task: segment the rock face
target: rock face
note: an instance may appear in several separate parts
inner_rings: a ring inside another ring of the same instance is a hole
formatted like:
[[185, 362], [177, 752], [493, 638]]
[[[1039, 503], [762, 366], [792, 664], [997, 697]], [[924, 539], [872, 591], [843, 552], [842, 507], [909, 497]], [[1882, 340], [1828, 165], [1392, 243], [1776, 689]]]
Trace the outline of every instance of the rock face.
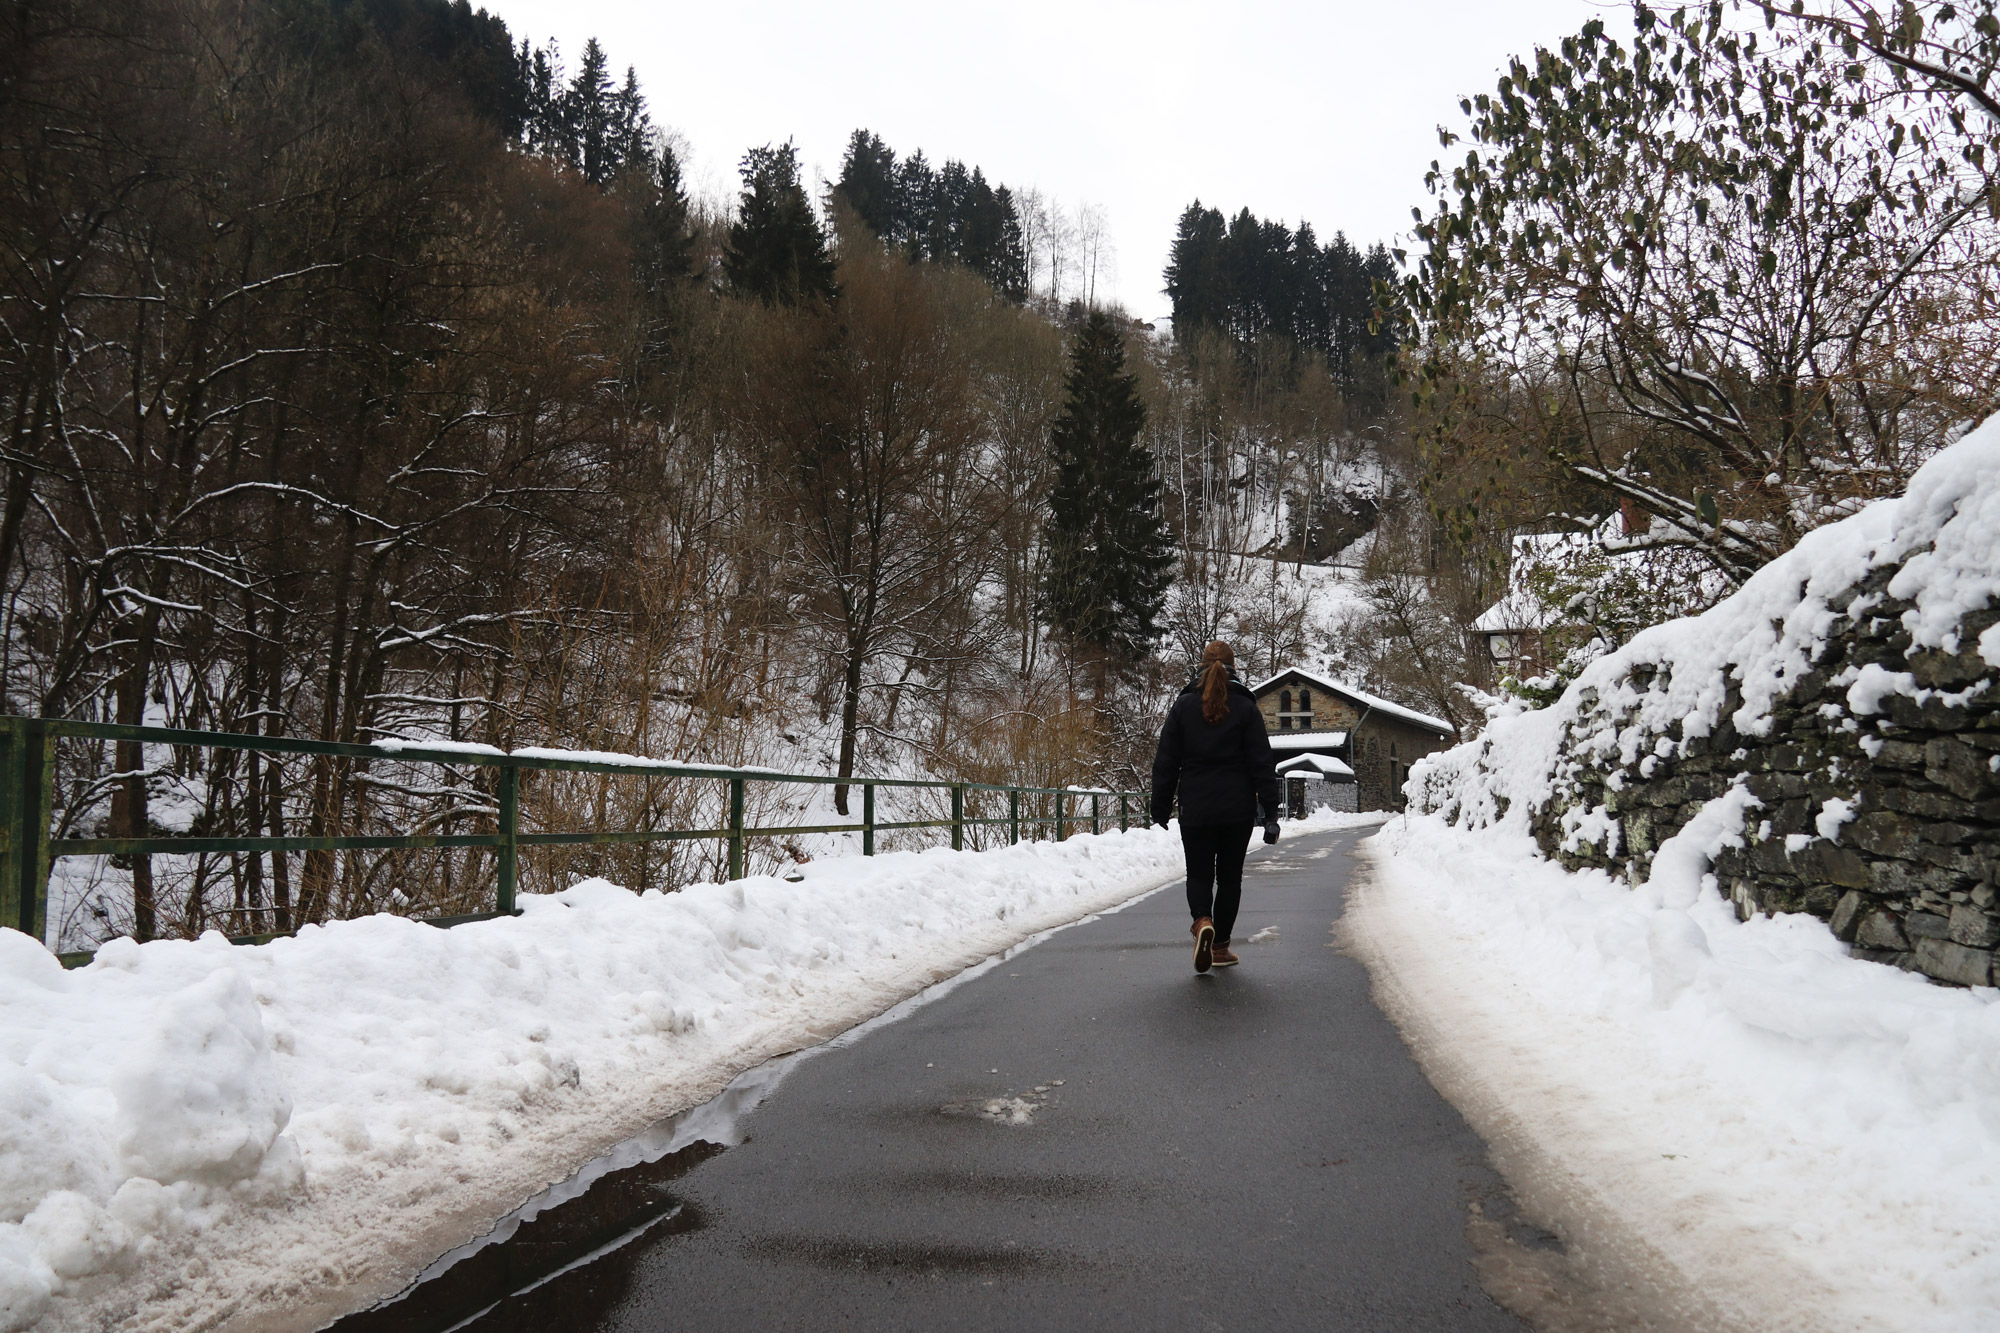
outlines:
[[[1528, 812], [1528, 825], [1545, 854], [1573, 868], [1594, 865], [1633, 882], [1646, 878], [1655, 851], [1709, 801], [1740, 784], [1755, 798], [1739, 847], [1724, 847], [1712, 860], [1719, 887], [1743, 915], [1802, 911], [1824, 920], [1857, 954], [1957, 985], [1992, 985], [1995, 946], [2000, 944], [2000, 686], [1975, 645], [2000, 616], [1989, 608], [1962, 617], [1955, 651], [1914, 646], [1904, 618], [1913, 606], [1887, 592], [1901, 566], [1885, 566], [1826, 603], [1832, 614], [1820, 657], [1769, 708], [1770, 727], [1762, 735], [1741, 735], [1731, 720], [1743, 700], [1733, 681], [1711, 732], [1683, 737], [1677, 725], [1630, 735], [1645, 695], [1666, 689], [1671, 664], [1634, 665], [1618, 682], [1624, 689], [1586, 690], [1565, 730], [1549, 797]], [[1622, 730], [1616, 755], [1575, 740]]]

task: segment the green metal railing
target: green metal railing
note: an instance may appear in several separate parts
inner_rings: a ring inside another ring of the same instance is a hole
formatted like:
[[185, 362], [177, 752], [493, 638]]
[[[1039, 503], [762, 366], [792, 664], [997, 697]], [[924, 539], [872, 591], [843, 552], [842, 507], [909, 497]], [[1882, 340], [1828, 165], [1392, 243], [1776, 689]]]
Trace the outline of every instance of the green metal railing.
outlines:
[[[726, 843], [726, 877], [732, 881], [745, 875], [747, 845], [751, 839], [811, 834], [860, 833], [863, 854], [873, 856], [879, 832], [949, 828], [952, 849], [963, 850], [967, 828], [1006, 826], [1010, 845], [1051, 824], [1059, 841], [1082, 826], [1103, 833], [1114, 798], [1119, 831], [1147, 809], [1143, 793], [890, 778], [842, 777], [662, 762], [631, 756], [580, 757], [563, 753], [396, 742], [369, 745], [80, 721], [0, 716], [0, 923], [42, 940], [46, 926], [48, 885], [54, 859], [71, 856], [125, 856], [465, 848], [493, 848], [498, 866], [494, 910], [429, 920], [443, 926], [515, 913], [520, 851], [525, 848], [713, 839]], [[407, 763], [498, 768], [496, 832], [479, 834], [232, 837], [189, 835], [159, 837], [55, 838], [50, 833], [57, 742], [66, 738]], [[722, 828], [523, 833], [520, 828], [520, 777], [523, 769], [727, 782], [727, 825]], [[747, 783], [859, 786], [862, 818], [837, 824], [754, 827], [745, 825]], [[948, 789], [951, 818], [881, 822], [876, 819], [876, 790], [884, 788]], [[967, 796], [979, 792], [1007, 792], [1006, 817], [968, 814]], [[1022, 797], [1047, 797], [1053, 814], [1023, 813]], [[291, 932], [275, 931], [239, 939], [259, 942]], [[88, 955], [64, 955], [65, 962], [80, 962]], [[1087, 815], [1077, 805], [1088, 797]]]

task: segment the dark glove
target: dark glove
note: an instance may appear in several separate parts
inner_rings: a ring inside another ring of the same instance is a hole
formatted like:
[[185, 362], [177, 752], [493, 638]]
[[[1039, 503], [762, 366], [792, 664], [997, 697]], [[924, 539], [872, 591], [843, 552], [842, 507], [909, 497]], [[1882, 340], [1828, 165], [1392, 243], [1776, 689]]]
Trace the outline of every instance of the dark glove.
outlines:
[[1277, 820], [1272, 820], [1263, 825], [1263, 840], [1266, 845], [1278, 843], [1280, 834], [1280, 828]]

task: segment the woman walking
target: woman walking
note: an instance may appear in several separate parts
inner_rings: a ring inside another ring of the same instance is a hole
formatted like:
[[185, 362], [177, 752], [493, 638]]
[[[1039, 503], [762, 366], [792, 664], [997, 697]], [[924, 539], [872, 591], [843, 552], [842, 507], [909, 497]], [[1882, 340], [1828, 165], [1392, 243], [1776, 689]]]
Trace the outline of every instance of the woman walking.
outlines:
[[1178, 791], [1181, 835], [1187, 863], [1187, 893], [1195, 942], [1194, 969], [1198, 973], [1240, 962], [1229, 947], [1240, 900], [1242, 873], [1250, 836], [1261, 803], [1266, 844], [1278, 841], [1279, 782], [1263, 719], [1250, 692], [1235, 676], [1233, 651], [1225, 642], [1212, 641], [1203, 649], [1201, 669], [1169, 710], [1154, 762], [1151, 813], [1154, 822], [1166, 827]]

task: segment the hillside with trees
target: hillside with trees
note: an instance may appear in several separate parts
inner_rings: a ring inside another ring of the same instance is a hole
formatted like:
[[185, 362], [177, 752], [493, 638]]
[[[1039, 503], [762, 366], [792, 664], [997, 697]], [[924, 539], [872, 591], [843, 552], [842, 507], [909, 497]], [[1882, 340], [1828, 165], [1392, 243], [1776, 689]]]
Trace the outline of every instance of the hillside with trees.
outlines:
[[[1629, 48], [1595, 23], [1472, 99], [1411, 255], [1196, 201], [1180, 216], [1163, 282], [1174, 325], [1156, 330], [1099, 301], [1102, 216], [856, 128], [833, 183], [817, 198], [792, 142], [745, 145], [733, 198], [694, 199], [636, 75], [592, 40], [575, 60], [515, 38], [498, 17], [444, 0], [21, 0], [0, 43], [0, 402], [8, 433], [0, 511], [0, 680], [6, 711], [353, 741], [410, 734], [828, 770], [1132, 786], [1162, 707], [1203, 640], [1231, 637], [1251, 672], [1305, 661], [1468, 728], [1480, 717], [1468, 623], [1510, 585], [1517, 535], [1590, 534], [1590, 558], [1543, 579], [1586, 654], [1743, 576], [1806, 530], [1882, 493], [1994, 403], [1990, 94], [1987, 29], [1938, 10], [1918, 29], [1772, 13], [1770, 29], [1642, 10]], [[201, 829], [259, 834], [482, 829], [497, 799], [471, 771], [416, 789], [330, 759], [152, 768], [136, 745], [63, 751], [59, 828], [112, 834]], [[64, 926], [76, 938], [193, 931], [233, 910], [294, 922], [387, 902], [379, 861], [317, 853], [223, 861], [152, 888], [145, 858], [106, 873], [133, 881]], [[545, 783], [523, 796], [537, 819], [587, 806], [606, 822], [692, 817], [664, 790]], [[608, 873], [638, 888], [702, 871], [692, 844], [550, 855], [534, 874]], [[474, 883], [478, 856], [437, 851], [423, 874]]]
[[[36, 1], [11, 7], [0, 93], [4, 258], [0, 399], [9, 431], [0, 537], [0, 682], [10, 712], [365, 742], [384, 735], [563, 746], [834, 771], [1132, 785], [1162, 692], [1178, 684], [1168, 597], [1207, 465], [1162, 468], [1189, 372], [1170, 341], [1086, 299], [1095, 280], [1091, 220], [958, 161], [902, 156], [859, 129], [829, 196], [813, 198], [792, 144], [750, 145], [727, 206], [692, 198], [636, 78], [591, 41], [575, 64], [514, 38], [498, 18], [441, 1]], [[58, 828], [112, 834], [197, 830], [312, 836], [383, 828], [477, 832], [497, 800], [472, 770], [414, 788], [342, 760], [172, 759], [124, 744], [63, 749]], [[271, 925], [389, 905], [382, 858], [313, 853], [105, 869], [127, 891], [73, 893], [64, 938], [187, 933], [248, 913]], [[523, 796], [533, 816], [635, 822], [690, 816], [666, 793], [548, 781]], [[538, 875], [607, 871], [640, 888], [701, 872], [694, 847], [662, 844], [546, 858]], [[423, 876], [475, 884], [482, 854], [423, 853]], [[1235, 476], [1233, 437], [1214, 466]]]

